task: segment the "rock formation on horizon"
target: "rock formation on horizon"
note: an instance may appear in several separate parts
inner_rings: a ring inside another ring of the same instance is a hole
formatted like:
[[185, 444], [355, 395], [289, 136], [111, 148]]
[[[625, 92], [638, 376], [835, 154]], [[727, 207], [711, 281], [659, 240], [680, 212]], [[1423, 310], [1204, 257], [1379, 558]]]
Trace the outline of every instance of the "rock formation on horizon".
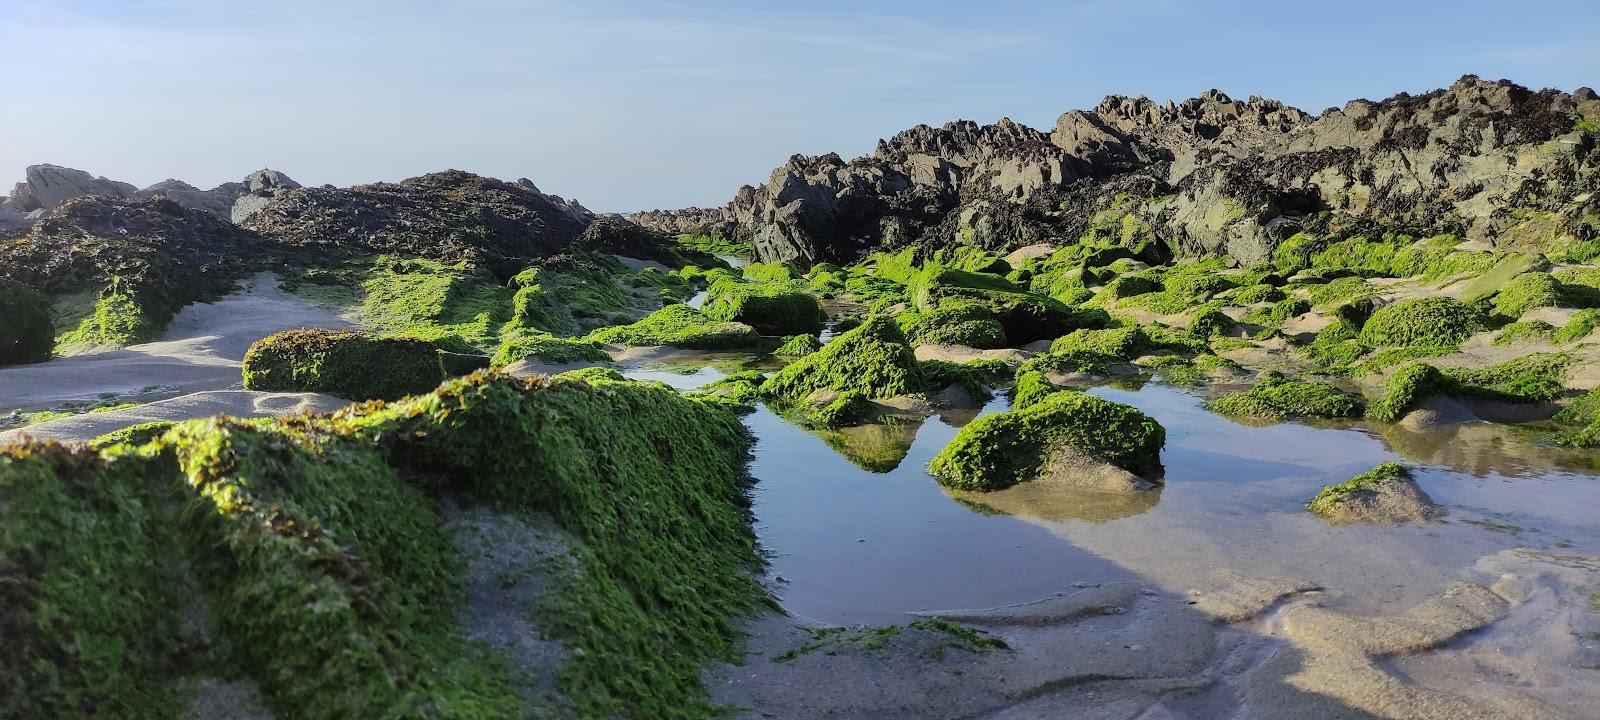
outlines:
[[1086, 236], [1122, 233], [1126, 245], [1145, 243], [1175, 257], [1217, 253], [1249, 265], [1267, 259], [1276, 243], [1302, 229], [1325, 233], [1448, 233], [1509, 246], [1581, 242], [1596, 238], [1594, 190], [1600, 189], [1595, 133], [1576, 129], [1580, 120], [1600, 116], [1600, 100], [1591, 89], [1535, 91], [1505, 81], [1487, 81], [1468, 75], [1446, 89], [1415, 96], [1402, 93], [1380, 102], [1358, 99], [1315, 115], [1257, 96], [1241, 102], [1215, 90], [1181, 103], [1158, 104], [1144, 97], [1109, 96], [1094, 109], [1066, 111], [1048, 133], [1003, 118], [992, 126], [957, 120], [938, 129], [921, 124], [880, 143], [873, 154], [845, 162], [836, 154], [791, 157], [762, 187], [743, 186], [726, 207], [635, 213], [634, 221], [665, 232], [721, 234], [752, 243], [757, 260], [797, 264], [852, 260], [871, 248], [917, 245], [934, 248], [962, 241], [998, 251], [1036, 242], [1075, 242]]

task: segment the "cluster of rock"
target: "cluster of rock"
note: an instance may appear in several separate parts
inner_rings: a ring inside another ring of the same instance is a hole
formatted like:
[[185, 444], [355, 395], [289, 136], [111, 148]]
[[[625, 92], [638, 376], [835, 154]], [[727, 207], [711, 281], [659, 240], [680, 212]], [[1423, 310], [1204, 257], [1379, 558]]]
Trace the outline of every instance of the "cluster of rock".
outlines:
[[[472, 261], [506, 280], [533, 260], [563, 254], [576, 245], [606, 252], [630, 252], [648, 258], [671, 238], [616, 218], [607, 219], [586, 244], [577, 242], [596, 216], [575, 201], [544, 193], [528, 180], [505, 182], [453, 170], [395, 182], [346, 187], [305, 187], [280, 172], [265, 169], [208, 191], [171, 179], [144, 189], [54, 165], [35, 165], [0, 206], [0, 279], [14, 281], [50, 297], [92, 291], [103, 301], [115, 297], [129, 315], [113, 324], [157, 328], [183, 305], [225, 294], [246, 274], [284, 264], [314, 264], [327, 253], [390, 253], [447, 262]], [[118, 340], [131, 340], [143, 332], [117, 333]]]
[[1239, 102], [1216, 90], [1178, 104], [1112, 95], [1091, 111], [1067, 111], [1048, 134], [1004, 119], [991, 126], [959, 121], [938, 128], [918, 126], [881, 142], [873, 154], [847, 162], [836, 155], [792, 157], [760, 188], [745, 186], [724, 208], [638, 213], [633, 220], [669, 233], [721, 233], [753, 243], [756, 260], [802, 264], [853, 260], [868, 248], [967, 243], [998, 251], [1052, 239], [1071, 243], [1094, 232], [1096, 216], [1110, 209], [1119, 216], [1126, 245], [1152, 240], [1171, 255], [1226, 254], [1248, 265], [1266, 259], [1278, 241], [1303, 228], [1344, 232], [1406, 232], [1420, 236], [1448, 232], [1471, 238], [1513, 244], [1565, 235], [1587, 240], [1600, 231], [1587, 223], [1600, 182], [1595, 134], [1580, 129], [1580, 120], [1600, 116], [1600, 97], [1585, 87], [1570, 94], [1466, 76], [1447, 89], [1414, 96], [1403, 93], [1380, 102], [1357, 100], [1314, 116], [1279, 102], [1255, 97]]
[[68, 201], [81, 197], [94, 196], [141, 200], [160, 196], [185, 208], [207, 212], [225, 219], [234, 219], [241, 208], [259, 207], [261, 199], [281, 190], [301, 187], [281, 172], [264, 169], [251, 174], [241, 182], [227, 182], [209, 190], [202, 190], [181, 180], [167, 179], [142, 189], [128, 183], [95, 176], [85, 171], [47, 164], [26, 167], [24, 181], [15, 185], [9, 197], [0, 199], [0, 230], [23, 230], [40, 220], [47, 218]]
[[277, 191], [258, 209], [241, 219], [241, 226], [278, 239], [283, 244], [305, 248], [339, 248], [382, 253], [402, 253], [442, 260], [480, 259], [489, 262], [547, 256], [561, 252], [577, 238], [594, 216], [581, 206], [541, 192], [529, 181], [510, 183], [452, 169], [408, 179], [395, 184], [383, 182], [344, 188], [299, 188]]

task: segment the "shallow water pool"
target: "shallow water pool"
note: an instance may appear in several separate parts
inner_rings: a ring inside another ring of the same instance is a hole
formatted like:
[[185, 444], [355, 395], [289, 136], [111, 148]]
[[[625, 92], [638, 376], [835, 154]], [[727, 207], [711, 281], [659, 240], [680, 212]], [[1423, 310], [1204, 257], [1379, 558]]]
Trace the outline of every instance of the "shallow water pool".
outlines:
[[[1136, 498], [1080, 493], [1041, 492], [1025, 484], [995, 494], [951, 494], [926, 473], [926, 466], [972, 415], [906, 419], [829, 432], [807, 430], [762, 407], [745, 418], [757, 439], [753, 466], [756, 530], [769, 559], [772, 584], [788, 612], [816, 621], [841, 624], [902, 622], [906, 612], [995, 606], [1030, 601], [1095, 583], [1129, 579], [1172, 594], [1216, 586], [1232, 577], [1294, 576], [1325, 586], [1329, 604], [1368, 611], [1392, 611], [1438, 594], [1484, 557], [1511, 547], [1538, 547], [1579, 554], [1600, 552], [1593, 508], [1600, 507], [1600, 481], [1591, 469], [1592, 455], [1544, 447], [1512, 427], [1476, 425], [1420, 436], [1385, 427], [1383, 434], [1356, 423], [1321, 426], [1293, 423], [1252, 426], [1210, 413], [1194, 393], [1157, 383], [1091, 388], [1092, 394], [1136, 406], [1160, 421], [1168, 430], [1165, 488]], [[1332, 526], [1303, 508], [1322, 485], [1339, 482], [1388, 459], [1415, 465], [1419, 485], [1450, 511], [1446, 521], [1416, 526]], [[688, 389], [710, 382], [738, 363], [636, 367], [624, 374]], [[997, 397], [982, 412], [1005, 410], [1006, 400]]]

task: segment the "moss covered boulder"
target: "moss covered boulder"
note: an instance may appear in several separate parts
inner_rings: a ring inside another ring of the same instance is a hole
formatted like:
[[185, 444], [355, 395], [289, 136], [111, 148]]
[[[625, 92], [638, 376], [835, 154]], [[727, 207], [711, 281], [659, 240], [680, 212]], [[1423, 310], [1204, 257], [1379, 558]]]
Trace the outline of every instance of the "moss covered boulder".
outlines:
[[771, 397], [801, 400], [820, 390], [839, 392], [854, 391], [868, 398], [883, 398], [920, 393], [924, 388], [922, 375], [913, 351], [895, 322], [882, 316], [871, 316], [856, 328], [836, 338], [816, 352], [801, 358], [771, 376], [762, 387], [763, 394]]
[[1090, 489], [1121, 491], [1143, 489], [1162, 474], [1160, 454], [1165, 442], [1165, 430], [1158, 422], [1133, 407], [1072, 391], [1052, 392], [1020, 409], [983, 416], [966, 425], [930, 465], [930, 471], [942, 485], [960, 490], [992, 491], [1031, 481], [1059, 481]]
[[1457, 300], [1446, 297], [1427, 297], [1402, 300], [1377, 308], [1362, 326], [1359, 335], [1360, 342], [1369, 347], [1457, 346], [1481, 328], [1481, 321], [1477, 312]]
[[504, 367], [523, 360], [534, 360], [555, 364], [563, 364], [581, 362], [607, 362], [612, 359], [596, 342], [589, 340], [557, 337], [548, 333], [527, 333], [510, 338], [503, 343], [492, 358], [489, 364], [495, 367]]
[[1423, 521], [1444, 516], [1444, 511], [1415, 483], [1410, 469], [1398, 463], [1387, 462], [1337, 485], [1325, 486], [1307, 506], [1310, 511], [1336, 523], [1372, 522], [1377, 523], [1393, 523]]
[[1209, 409], [1227, 415], [1260, 417], [1278, 419], [1294, 417], [1341, 418], [1357, 416], [1362, 412], [1362, 404], [1359, 399], [1327, 383], [1295, 381], [1268, 375], [1249, 390], [1230, 394], [1206, 404]]
[[1069, 306], [1053, 298], [1030, 291], [1001, 276], [940, 265], [933, 265], [914, 275], [908, 286], [916, 310], [924, 313], [941, 309], [953, 300], [981, 304], [1004, 330], [1007, 346], [1019, 346], [1039, 340], [1053, 339], [1075, 329], [1104, 327], [1108, 319], [1103, 311]]
[[773, 355], [782, 358], [799, 358], [820, 350], [823, 346], [818, 336], [814, 334], [801, 334], [786, 338], [784, 343], [774, 350]]
[[306, 329], [279, 332], [254, 343], [246, 353], [243, 364], [243, 382], [246, 389], [285, 392], [322, 392], [353, 400], [382, 399], [388, 400], [432, 390], [445, 378], [437, 347], [432, 342], [406, 338], [388, 338], [361, 332]]
[[5, 318], [0, 324], [0, 366], [49, 361], [53, 353], [55, 334], [52, 324], [49, 302], [40, 294], [17, 281], [0, 278], [0, 318]]
[[742, 322], [768, 335], [788, 335], [820, 332], [827, 318], [817, 297], [796, 285], [784, 282], [751, 283], [725, 277], [711, 283], [701, 312], [713, 320]]
[[698, 311], [683, 304], [673, 304], [659, 310], [632, 324], [598, 329], [590, 333], [586, 339], [605, 344], [644, 346], [665, 346], [709, 350], [725, 350], [751, 347], [759, 342], [759, 334], [751, 327], [743, 323], [715, 321]]
[[1007, 335], [1004, 327], [986, 305], [968, 300], [950, 300], [931, 310], [924, 312], [909, 310], [896, 315], [895, 319], [912, 345], [949, 345], [988, 349], [998, 348], [1007, 346]]

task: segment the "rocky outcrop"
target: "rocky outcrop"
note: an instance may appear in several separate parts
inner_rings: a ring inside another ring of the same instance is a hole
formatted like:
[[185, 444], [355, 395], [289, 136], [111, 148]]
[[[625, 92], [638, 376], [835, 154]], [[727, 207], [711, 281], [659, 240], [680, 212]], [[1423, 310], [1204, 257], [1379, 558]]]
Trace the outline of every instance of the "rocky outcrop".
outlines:
[[544, 193], [530, 180], [526, 178], [519, 178], [514, 184], [521, 188], [540, 195], [547, 201], [556, 207], [571, 220], [581, 223], [587, 223], [595, 218], [595, 214], [575, 199], [567, 199], [557, 195]]
[[210, 190], [202, 190], [182, 180], [168, 179], [139, 190], [130, 184], [93, 176], [84, 171], [52, 165], [43, 164], [27, 167], [25, 182], [16, 184], [9, 198], [0, 198], [0, 231], [25, 229], [35, 221], [49, 216], [61, 205], [71, 199], [92, 195], [132, 199], [145, 199], [160, 196], [188, 209], [204, 211], [225, 219], [232, 217], [235, 204], [243, 196], [269, 196], [278, 189], [297, 188], [301, 186], [278, 171], [264, 170], [254, 173], [241, 182], [224, 183]]
[[593, 219], [578, 237], [573, 246], [578, 249], [670, 264], [677, 261], [671, 240], [666, 234], [634, 223], [619, 216], [600, 216]]
[[228, 292], [249, 260], [261, 256], [265, 250], [261, 238], [209, 213], [187, 208], [166, 197], [139, 199], [92, 195], [68, 200], [16, 241], [0, 244], [0, 278], [10, 278], [50, 295], [111, 288], [158, 315], [168, 316], [186, 303]]
[[1177, 255], [1221, 254], [1248, 265], [1266, 259], [1280, 240], [1301, 230], [1344, 235], [1363, 233], [1453, 234], [1508, 246], [1545, 246], [1594, 239], [1600, 232], [1592, 223], [1600, 181], [1596, 132], [1579, 129], [1580, 119], [1600, 117], [1600, 99], [1586, 87], [1570, 94], [1466, 76], [1449, 88], [1415, 96], [1403, 93], [1379, 102], [1357, 100], [1315, 116], [1273, 100], [1254, 97], [1241, 101], [1214, 90], [1178, 104], [1112, 95], [1092, 110], [1064, 112], [1048, 134], [1003, 119], [991, 126], [962, 121], [935, 128], [920, 125], [881, 142], [873, 154], [847, 162], [835, 155], [790, 158], [762, 187], [742, 187], [725, 209], [640, 213], [641, 222], [671, 232], [698, 232], [712, 227], [753, 244], [756, 260], [798, 264], [853, 259], [869, 249], [966, 243], [1002, 251], [1037, 242], [1118, 242]]
[[366, 252], [397, 253], [448, 261], [470, 259], [483, 262], [509, 277], [526, 264], [517, 261], [557, 254], [567, 248], [588, 225], [580, 205], [540, 193], [531, 183], [510, 183], [452, 170], [390, 183], [377, 183], [347, 188], [297, 188], [278, 191], [243, 221], [241, 226], [270, 236], [280, 245], [292, 248], [350, 249]]

